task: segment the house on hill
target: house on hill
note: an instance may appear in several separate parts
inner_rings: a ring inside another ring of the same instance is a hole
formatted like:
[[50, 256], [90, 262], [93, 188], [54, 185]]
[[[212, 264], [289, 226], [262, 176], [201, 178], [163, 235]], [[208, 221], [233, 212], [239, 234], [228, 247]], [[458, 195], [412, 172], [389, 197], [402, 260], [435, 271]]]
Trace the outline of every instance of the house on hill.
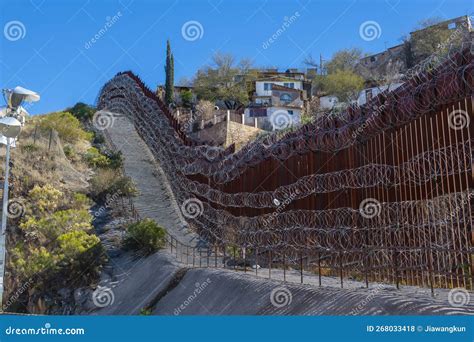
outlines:
[[[261, 71], [253, 86], [254, 90], [251, 102], [244, 111], [245, 121], [249, 122], [257, 119], [259, 127], [266, 130], [273, 130], [285, 128], [295, 124], [299, 124], [301, 120], [301, 113], [308, 98], [311, 94], [311, 81], [307, 80], [304, 72], [299, 72], [295, 69], [289, 69], [284, 72], [279, 72], [275, 69]], [[282, 125], [276, 124], [276, 115], [283, 121]]]
[[474, 34], [471, 17], [466, 15], [440, 22], [430, 26], [414, 31], [410, 32], [408, 39], [403, 43], [389, 48], [382, 52], [361, 58], [356, 66], [356, 72], [368, 80], [375, 80], [387, 78], [395, 79], [402, 75], [409, 69], [429, 56], [426, 51], [426, 46], [432, 49], [432, 45], [436, 43], [436, 39], [427, 39], [427, 37], [440, 36], [447, 37], [434, 47], [441, 51], [448, 48], [453, 45], [473, 40]]

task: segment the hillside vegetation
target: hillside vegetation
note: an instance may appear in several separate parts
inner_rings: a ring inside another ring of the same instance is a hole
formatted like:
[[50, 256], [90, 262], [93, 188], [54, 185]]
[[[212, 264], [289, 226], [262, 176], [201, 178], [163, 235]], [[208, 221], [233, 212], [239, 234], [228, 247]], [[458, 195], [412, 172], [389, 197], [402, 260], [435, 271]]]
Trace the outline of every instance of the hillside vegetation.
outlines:
[[89, 121], [94, 110], [86, 105], [80, 104], [66, 111], [28, 118], [16, 147], [12, 151], [12, 165], [7, 250], [7, 267], [4, 302], [4, 311], [39, 313], [51, 313], [60, 306], [58, 292], [92, 284], [97, 281], [100, 270], [106, 259], [100, 240], [93, 232], [93, 216], [90, 211], [92, 204], [103, 202], [108, 194], [117, 193], [125, 195], [134, 193], [134, 187], [130, 180], [121, 174], [121, 156], [106, 149], [99, 131], [95, 131]]

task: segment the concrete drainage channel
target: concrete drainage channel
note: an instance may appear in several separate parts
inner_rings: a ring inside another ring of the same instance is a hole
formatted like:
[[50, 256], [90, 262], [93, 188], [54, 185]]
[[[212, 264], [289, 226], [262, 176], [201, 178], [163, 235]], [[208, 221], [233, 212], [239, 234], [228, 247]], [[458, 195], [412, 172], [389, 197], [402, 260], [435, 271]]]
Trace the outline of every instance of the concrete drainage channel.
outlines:
[[186, 274], [188, 270], [188, 268], [180, 268], [174, 275], [170, 281], [164, 289], [159, 292], [156, 296], [144, 309], [147, 312], [153, 312], [156, 308], [157, 305], [159, 301], [167, 295], [174, 289], [178, 286]]
[[344, 289], [329, 286], [317, 287], [310, 285], [302, 285], [260, 278], [241, 272], [222, 269], [206, 268], [193, 268], [181, 267], [167, 252], [160, 252], [141, 260], [128, 270], [126, 276], [112, 288], [115, 300], [111, 304], [92, 313], [102, 315], [144, 314], [159, 315], [439, 315], [474, 314], [474, 307], [470, 304], [459, 307], [450, 306], [445, 298], [434, 299], [421, 289], [403, 288], [399, 290], [387, 285], [379, 285], [366, 289], [361, 286]]

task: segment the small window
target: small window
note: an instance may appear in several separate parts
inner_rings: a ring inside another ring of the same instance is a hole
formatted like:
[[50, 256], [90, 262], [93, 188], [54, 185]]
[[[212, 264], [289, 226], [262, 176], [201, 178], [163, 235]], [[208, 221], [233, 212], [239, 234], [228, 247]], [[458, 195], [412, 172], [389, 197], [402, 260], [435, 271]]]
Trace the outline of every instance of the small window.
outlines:
[[374, 56], [373, 55], [370, 59], [371, 63], [372, 62], [376, 61], [376, 57]]
[[284, 83], [284, 87], [290, 88], [294, 88], [294, 83]]
[[288, 110], [288, 114], [293, 115], [294, 114], [293, 110]]
[[456, 23], [454, 22], [448, 24], [448, 29], [450, 29], [451, 30], [456, 28]]
[[264, 90], [267, 91], [272, 89], [272, 84], [270, 83], [264, 83]]
[[288, 94], [285, 93], [280, 96], [280, 101], [286, 103], [290, 103], [292, 101], [292, 97]]

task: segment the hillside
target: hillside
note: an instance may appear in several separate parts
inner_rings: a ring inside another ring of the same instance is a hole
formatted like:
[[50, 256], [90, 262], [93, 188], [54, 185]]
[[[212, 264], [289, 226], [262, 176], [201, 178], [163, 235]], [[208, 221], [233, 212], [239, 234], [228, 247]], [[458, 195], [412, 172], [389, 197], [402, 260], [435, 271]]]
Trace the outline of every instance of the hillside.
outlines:
[[[28, 118], [17, 143], [17, 147], [12, 150], [9, 206], [8, 207], [7, 262], [5, 282], [4, 310], [14, 312], [39, 313], [67, 313], [69, 304], [74, 300], [72, 294], [75, 287], [92, 285], [97, 279], [102, 266], [107, 258], [99, 238], [95, 234], [92, 206], [103, 202], [108, 191], [117, 186], [117, 181], [122, 181], [122, 186], [129, 186], [120, 175], [121, 155], [110, 154], [102, 145], [103, 138], [100, 133], [92, 129], [86, 130], [86, 119], [81, 122], [79, 112], [73, 108], [68, 112], [60, 112]], [[94, 113], [91, 107], [88, 112]]]

